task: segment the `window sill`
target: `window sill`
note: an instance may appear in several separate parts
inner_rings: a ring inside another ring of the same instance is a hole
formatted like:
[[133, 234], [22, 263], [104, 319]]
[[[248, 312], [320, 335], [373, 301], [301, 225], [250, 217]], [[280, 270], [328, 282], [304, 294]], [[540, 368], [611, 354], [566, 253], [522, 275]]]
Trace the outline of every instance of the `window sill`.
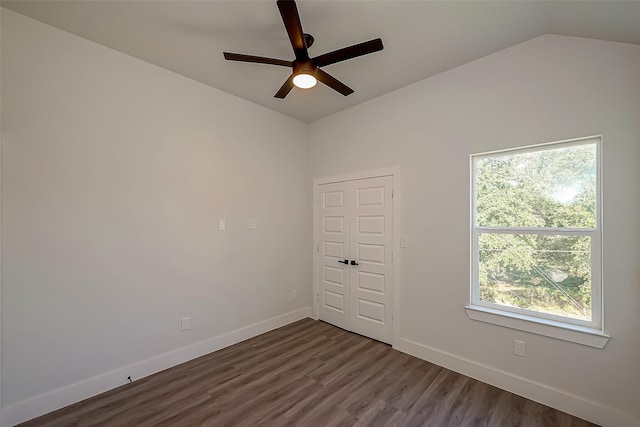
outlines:
[[478, 306], [469, 305], [465, 307], [467, 314], [470, 319], [537, 334], [596, 348], [603, 348], [611, 337], [600, 330], [527, 316]]

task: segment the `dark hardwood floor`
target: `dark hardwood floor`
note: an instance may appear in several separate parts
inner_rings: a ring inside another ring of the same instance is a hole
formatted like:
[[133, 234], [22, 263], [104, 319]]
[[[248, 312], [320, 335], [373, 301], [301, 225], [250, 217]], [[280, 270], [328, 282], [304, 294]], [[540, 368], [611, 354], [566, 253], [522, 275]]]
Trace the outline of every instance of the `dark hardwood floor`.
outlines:
[[28, 426], [251, 426], [260, 424], [270, 426], [491, 426], [561, 427], [594, 426], [585, 421], [397, 351], [386, 345], [318, 321], [305, 319], [110, 391], [22, 424]]

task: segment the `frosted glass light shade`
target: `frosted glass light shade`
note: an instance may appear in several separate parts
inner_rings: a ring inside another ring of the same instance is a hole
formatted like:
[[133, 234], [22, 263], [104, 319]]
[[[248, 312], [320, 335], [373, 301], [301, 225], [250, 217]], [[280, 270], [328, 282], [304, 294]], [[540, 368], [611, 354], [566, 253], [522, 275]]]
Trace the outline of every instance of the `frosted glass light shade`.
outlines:
[[310, 74], [300, 73], [293, 77], [293, 82], [295, 86], [304, 89], [311, 88], [315, 86], [317, 82], [316, 78]]

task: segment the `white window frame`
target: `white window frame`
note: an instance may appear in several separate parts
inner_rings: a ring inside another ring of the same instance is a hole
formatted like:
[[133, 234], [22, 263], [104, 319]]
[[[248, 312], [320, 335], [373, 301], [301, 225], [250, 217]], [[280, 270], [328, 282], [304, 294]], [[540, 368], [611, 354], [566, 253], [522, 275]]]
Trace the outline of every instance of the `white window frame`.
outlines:
[[[602, 187], [602, 136], [591, 136], [582, 138], [553, 142], [518, 148], [474, 154], [470, 155], [471, 187], [471, 271], [470, 302], [465, 308], [471, 319], [599, 348], [603, 348], [610, 337], [604, 332], [602, 280], [602, 201], [601, 193]], [[517, 227], [476, 226], [476, 160], [503, 156], [596, 143], [596, 226], [592, 228]], [[481, 233], [554, 235], [573, 236], [588, 236], [591, 240], [591, 284], [592, 320], [588, 321], [501, 305], [480, 300], [479, 271], [479, 238]]]

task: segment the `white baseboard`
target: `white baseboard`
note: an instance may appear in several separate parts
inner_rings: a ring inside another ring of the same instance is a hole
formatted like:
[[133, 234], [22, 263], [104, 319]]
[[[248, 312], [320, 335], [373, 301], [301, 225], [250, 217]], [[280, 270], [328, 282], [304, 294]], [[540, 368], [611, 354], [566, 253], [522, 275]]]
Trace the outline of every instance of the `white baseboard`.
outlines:
[[403, 352], [505, 390], [605, 427], [640, 427], [640, 420], [630, 415], [558, 389], [553, 388], [470, 360], [423, 345], [405, 338], [400, 338], [394, 348], [399, 351]]
[[122, 379], [130, 375], [137, 380], [177, 365], [229, 346], [296, 321], [312, 316], [312, 307], [305, 307], [300, 309], [213, 337], [209, 339], [137, 362], [34, 397], [2, 408], [2, 426], [8, 427], [45, 414], [117, 387], [123, 385]]

